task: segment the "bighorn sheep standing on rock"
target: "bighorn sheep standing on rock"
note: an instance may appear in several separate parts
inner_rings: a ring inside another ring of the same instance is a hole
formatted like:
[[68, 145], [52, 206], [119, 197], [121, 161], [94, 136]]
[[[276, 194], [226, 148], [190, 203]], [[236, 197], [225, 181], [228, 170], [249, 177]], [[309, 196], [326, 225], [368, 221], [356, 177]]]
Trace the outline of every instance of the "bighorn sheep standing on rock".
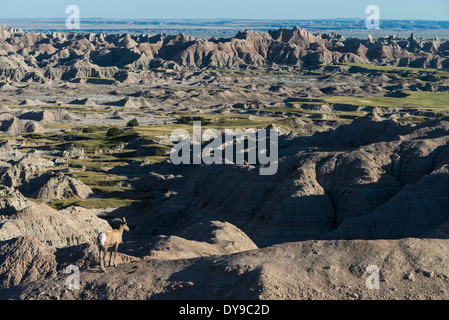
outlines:
[[[120, 222], [119, 228], [115, 230], [105, 232], [101, 232], [97, 237], [96, 241], [98, 246], [100, 258], [100, 263], [102, 271], [106, 273], [105, 266], [105, 262], [106, 256], [108, 249], [113, 247], [115, 251], [114, 258], [114, 265], [116, 268], [116, 258], [118, 246], [122, 243], [122, 239], [123, 231], [130, 231], [128, 226], [125, 217]], [[111, 266], [112, 255], [112, 251], [111, 249], [109, 262], [109, 266]]]

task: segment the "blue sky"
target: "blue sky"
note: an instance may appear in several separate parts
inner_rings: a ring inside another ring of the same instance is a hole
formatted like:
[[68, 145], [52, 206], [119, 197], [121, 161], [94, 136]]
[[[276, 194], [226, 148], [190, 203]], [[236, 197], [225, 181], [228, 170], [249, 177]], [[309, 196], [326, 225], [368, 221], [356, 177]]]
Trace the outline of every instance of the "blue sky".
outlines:
[[66, 18], [65, 8], [69, 5], [76, 5], [80, 8], [81, 18], [88, 18], [157, 19], [224, 19], [228, 18], [239, 19], [290, 19], [294, 20], [311, 19], [356, 18], [366, 18], [365, 9], [368, 5], [377, 5], [380, 9], [382, 19], [414, 19], [437, 20], [449, 20], [449, 0], [317, 0], [168, 0], [128, 0], [124, 1], [112, 0], [0, 0], [0, 18]]

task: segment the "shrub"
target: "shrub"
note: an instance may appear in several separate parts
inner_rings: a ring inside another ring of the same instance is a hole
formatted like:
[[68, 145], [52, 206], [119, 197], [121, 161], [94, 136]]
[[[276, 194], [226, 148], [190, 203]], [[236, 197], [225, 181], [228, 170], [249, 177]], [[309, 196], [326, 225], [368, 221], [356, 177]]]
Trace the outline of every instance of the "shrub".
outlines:
[[188, 116], [181, 116], [179, 120], [176, 122], [179, 124], [183, 124], [187, 125], [192, 123], [192, 118]]
[[82, 132], [85, 133], [91, 133], [95, 132], [95, 129], [92, 127], [85, 127], [87, 128], [83, 128]]
[[165, 156], [170, 150], [169, 148], [163, 147], [157, 147], [156, 149], [155, 147], [154, 154], [156, 156]]
[[127, 127], [135, 127], [139, 126], [139, 123], [137, 119], [135, 117], [132, 121], [131, 119], [127, 124]]
[[117, 127], [114, 127], [110, 128], [107, 132], [107, 137], [115, 137], [121, 134], [121, 130]]
[[193, 123], [195, 121], [200, 121], [202, 126], [206, 124], [206, 120], [202, 117], [193, 117], [193, 118], [189, 116], [181, 116], [179, 120], [176, 122], [179, 124], [189, 125]]

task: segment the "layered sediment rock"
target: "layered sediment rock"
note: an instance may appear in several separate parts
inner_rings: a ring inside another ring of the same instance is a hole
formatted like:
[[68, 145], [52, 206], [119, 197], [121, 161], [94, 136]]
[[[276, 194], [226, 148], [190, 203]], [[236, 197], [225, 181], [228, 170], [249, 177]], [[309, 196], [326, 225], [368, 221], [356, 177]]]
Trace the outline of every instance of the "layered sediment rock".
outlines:
[[147, 209], [146, 225], [164, 234], [168, 230], [180, 230], [204, 218], [228, 221], [242, 230], [259, 246], [288, 241], [315, 239], [366, 239], [419, 237], [443, 224], [449, 220], [449, 199], [447, 186], [449, 177], [449, 125], [448, 118], [432, 120], [419, 125], [407, 125], [372, 114], [331, 131], [316, 133], [310, 137], [281, 138], [279, 170], [274, 176], [260, 177], [256, 166], [200, 166], [180, 180], [185, 183], [173, 184], [169, 181], [159, 180], [159, 188], [175, 188], [176, 194], [170, 197], [159, 206]]
[[45, 130], [41, 125], [36, 122], [32, 121], [24, 121], [20, 119], [16, 118], [11, 118], [13, 119], [1, 121], [0, 130], [6, 133], [11, 134], [15, 134], [38, 133], [43, 133], [46, 131]]
[[34, 203], [26, 198], [16, 189], [3, 186], [0, 186], [0, 215], [7, 215], [14, 214], [21, 210], [34, 204]]
[[75, 80], [84, 81], [105, 81], [136, 82], [141, 75], [136, 76], [136, 72], [159, 68], [179, 69], [184, 68], [234, 68], [256, 66], [288, 65], [305, 67], [344, 62], [384, 64], [442, 69], [449, 67], [449, 59], [445, 58], [444, 50], [449, 46], [447, 42], [434, 40], [426, 41], [413, 38], [407, 39], [387, 38], [361, 40], [357, 39], [340, 40], [337, 36], [315, 35], [296, 27], [292, 29], [282, 29], [266, 32], [244, 31], [229, 39], [219, 39], [213, 38], [206, 40], [189, 37], [181, 34], [177, 36], [161, 35], [86, 34], [82, 35], [68, 34], [35, 34], [10, 32], [8, 28], [2, 28], [3, 37], [0, 41], [0, 46], [4, 54], [0, 56], [0, 78], [15, 81]]
[[153, 259], [161, 259], [168, 260], [187, 259], [215, 255], [227, 255], [245, 251], [255, 250], [259, 249], [249, 237], [236, 227], [229, 223], [216, 221], [209, 221], [195, 224], [183, 230], [177, 236], [160, 236], [152, 243], [147, 252], [140, 254]]
[[33, 205], [22, 210], [13, 215], [10, 215], [7, 220], [0, 222], [0, 241], [4, 241], [20, 237], [29, 237], [53, 247], [63, 247], [84, 244], [95, 244], [95, 239], [99, 232], [110, 230], [111, 228], [107, 222], [97, 217], [92, 211], [83, 208], [71, 207], [58, 212], [47, 205]]
[[80, 199], [86, 199], [93, 195], [93, 192], [90, 187], [79, 181], [71, 177], [66, 176], [62, 174], [58, 174], [53, 176], [49, 178], [47, 182], [35, 192], [33, 196], [37, 199], [45, 200], [66, 199], [71, 199], [75, 198]]

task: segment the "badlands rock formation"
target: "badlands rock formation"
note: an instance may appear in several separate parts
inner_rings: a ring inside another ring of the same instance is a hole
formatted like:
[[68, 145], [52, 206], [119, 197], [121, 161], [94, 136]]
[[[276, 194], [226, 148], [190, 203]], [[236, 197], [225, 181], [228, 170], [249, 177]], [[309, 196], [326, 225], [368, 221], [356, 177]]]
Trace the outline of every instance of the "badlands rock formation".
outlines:
[[[74, 178], [55, 171], [56, 167], [54, 162], [37, 154], [27, 154], [17, 161], [11, 161], [11, 164], [0, 169], [0, 184], [8, 188], [16, 188], [15, 192], [17, 196], [11, 195], [15, 200], [20, 198], [17, 192], [22, 192], [25, 196], [30, 196], [36, 199], [44, 200], [67, 199], [86, 199], [93, 196], [93, 191], [88, 186]], [[13, 191], [7, 191], [10, 193]]]
[[175, 236], [159, 236], [159, 239], [155, 239], [149, 252], [144, 254], [154, 259], [162, 259], [169, 260], [188, 259], [205, 256], [218, 255], [228, 255], [240, 252], [254, 250], [258, 248], [249, 237], [240, 230], [229, 223], [225, 223], [218, 221], [209, 221], [205, 222], [200, 222], [185, 229]]
[[[0, 299], [419, 299], [447, 299], [449, 218], [449, 122], [447, 107], [449, 41], [391, 37], [346, 40], [336, 35], [313, 34], [298, 28], [265, 32], [243, 31], [228, 39], [198, 39], [186, 36], [110, 34], [30, 33], [0, 27]], [[280, 132], [278, 172], [273, 176], [260, 176], [260, 164], [226, 165], [173, 165], [167, 158], [173, 143], [168, 137], [175, 128], [189, 128], [195, 118], [206, 128], [276, 128]], [[123, 235], [117, 268], [108, 268], [108, 274], [99, 273], [96, 234], [114, 228], [114, 218], [126, 217], [131, 230]], [[65, 268], [74, 264], [81, 269], [81, 289], [76, 291], [67, 290]], [[366, 269], [373, 264], [381, 269], [381, 291], [366, 289]], [[113, 125], [119, 128], [117, 137], [106, 134]]]
[[41, 127], [38, 123], [31, 121], [23, 121], [17, 118], [11, 118], [13, 119], [1, 121], [0, 130], [6, 133], [11, 134], [16, 134], [37, 133], [44, 133], [45, 129]]
[[[174, 299], [189, 300], [196, 299], [239, 300], [258, 299], [281, 300], [289, 299], [296, 300], [391, 300], [443, 300], [449, 297], [447, 286], [448, 276], [448, 261], [447, 240], [432, 240], [405, 239], [393, 241], [311, 241], [283, 244], [254, 251], [245, 252], [229, 256], [218, 256], [185, 260], [164, 260], [142, 259], [120, 265], [114, 272], [103, 273], [90, 271], [80, 273], [80, 290], [68, 291], [65, 285], [68, 276], [61, 272], [45, 279], [40, 279], [25, 286], [18, 286], [0, 291], [0, 297], [12, 297], [16, 299], [73, 299], [100, 300], [107, 299], [116, 300]], [[370, 265], [377, 265], [381, 270], [379, 290], [369, 290], [366, 285], [366, 281], [369, 276], [365, 271]], [[48, 249], [41, 253], [35, 264], [39, 266], [43, 264], [42, 270], [53, 270], [55, 263]], [[82, 261], [83, 254], [75, 252], [71, 260], [63, 251], [56, 257], [65, 257], [67, 261]], [[19, 276], [10, 277], [7, 283], [18, 283], [22, 272], [18, 272]], [[0, 249], [0, 259], [4, 259], [2, 253], [9, 249]], [[25, 274], [24, 281], [34, 278]]]
[[33, 202], [29, 200], [21, 194], [18, 190], [13, 187], [10, 188], [3, 185], [0, 189], [0, 215], [8, 215], [16, 213], [21, 210], [33, 204]]
[[163, 35], [95, 34], [85, 34], [55, 33], [51, 34], [33, 33], [24, 33], [16, 29], [2, 28], [0, 42], [0, 78], [15, 81], [36, 81], [86, 79], [98, 83], [105, 83], [109, 81], [133, 82], [145, 75], [125, 70], [145, 70], [157, 68], [202, 68], [257, 67], [275, 65], [313, 66], [343, 62], [366, 63], [386, 63], [396, 66], [427, 67], [442, 69], [449, 69], [449, 59], [444, 58], [444, 51], [449, 48], [449, 42], [436, 40], [430, 41], [419, 40], [413, 37], [406, 39], [392, 37], [373, 40], [348, 39], [343, 41], [338, 37], [324, 37], [312, 34], [295, 26], [292, 30], [283, 28], [263, 33], [248, 31], [240, 32], [231, 39], [219, 39], [213, 38], [206, 40], [189, 37], [181, 34], [177, 36]]
[[32, 205], [8, 217], [0, 222], [0, 241], [4, 241], [20, 237], [25, 237], [34, 239], [53, 247], [62, 247], [88, 243], [95, 244], [95, 239], [99, 232], [110, 230], [109, 224], [104, 220], [99, 218], [92, 212], [83, 208], [71, 207], [59, 212], [46, 205]]
[[68, 177], [62, 174], [57, 175], [49, 178], [49, 179], [42, 187], [37, 190], [33, 196], [37, 199], [47, 200], [62, 199], [71, 199], [75, 198], [82, 199], [86, 199], [93, 195], [93, 191], [88, 186], [81, 182], [71, 177]]
[[[136, 190], [157, 182], [158, 195], [132, 206], [116, 210], [111, 216], [126, 216], [132, 228], [121, 247], [120, 266], [104, 275], [98, 271], [98, 258], [94, 244], [96, 234], [111, 227], [88, 209], [70, 208], [59, 212], [46, 206], [32, 205], [9, 215], [0, 222], [1, 298], [30, 299], [442, 299], [448, 298], [447, 281], [447, 223], [449, 219], [448, 168], [449, 117], [436, 119], [419, 124], [405, 124], [370, 113], [347, 125], [308, 136], [285, 135], [280, 137], [280, 160], [278, 173], [273, 176], [260, 176], [256, 166], [212, 166], [176, 167], [166, 162], [135, 167], [149, 174], [136, 181]], [[73, 263], [83, 268], [80, 291], [66, 290], [64, 268]], [[38, 171], [51, 164], [39, 157], [28, 155], [13, 165]], [[368, 290], [365, 281], [367, 277], [366, 268], [372, 265], [378, 266], [381, 271], [380, 290]], [[15, 259], [26, 252], [24, 258]]]
[[319, 239], [394, 239], [405, 237], [419, 237], [449, 220], [449, 191], [444, 186], [449, 183], [448, 161], [449, 157], [449, 117], [429, 121], [420, 125], [407, 125], [372, 114], [355, 120], [351, 125], [344, 125], [334, 130], [305, 137], [285, 138], [281, 143], [279, 170], [275, 176], [261, 177], [257, 168], [248, 166], [237, 167], [220, 165], [199, 167], [184, 176], [184, 184], [175, 184], [170, 180], [160, 180], [160, 187], [176, 191], [175, 195], [155, 206], [147, 206], [146, 221], [142, 229], [163, 234], [170, 230], [180, 230], [205, 218], [226, 220], [243, 230], [260, 247], [288, 241]]
[[3, 289], [23, 284], [28, 284], [39, 279], [42, 274], [50, 273], [55, 269], [57, 264], [54, 258], [55, 249], [47, 246], [36, 239], [30, 238], [18, 237], [10, 240], [1, 242], [0, 251], [0, 288]]

